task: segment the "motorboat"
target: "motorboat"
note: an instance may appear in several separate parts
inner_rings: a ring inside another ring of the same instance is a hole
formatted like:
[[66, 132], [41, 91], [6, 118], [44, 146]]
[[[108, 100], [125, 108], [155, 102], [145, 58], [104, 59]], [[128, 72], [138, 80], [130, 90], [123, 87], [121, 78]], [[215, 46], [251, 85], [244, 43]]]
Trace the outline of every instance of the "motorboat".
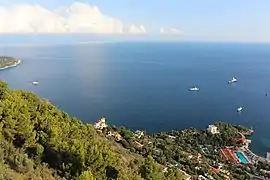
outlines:
[[197, 91], [201, 90], [197, 87], [193, 87], [188, 89], [190, 90], [188, 91]]
[[229, 84], [237, 82], [237, 79], [233, 77], [232, 79], [228, 81]]
[[243, 108], [241, 107], [240, 106], [237, 110], [237, 112], [242, 112]]
[[33, 81], [32, 84], [34, 85], [38, 85], [40, 83], [37, 81]]

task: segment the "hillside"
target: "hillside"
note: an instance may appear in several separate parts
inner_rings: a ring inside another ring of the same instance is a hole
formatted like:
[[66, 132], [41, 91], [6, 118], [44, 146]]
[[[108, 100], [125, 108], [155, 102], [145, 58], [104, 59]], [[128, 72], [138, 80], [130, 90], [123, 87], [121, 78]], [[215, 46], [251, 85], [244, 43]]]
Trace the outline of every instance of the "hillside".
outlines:
[[181, 179], [181, 175], [176, 170], [172, 170], [165, 174], [162, 173], [161, 166], [155, 162], [151, 155], [144, 158], [131, 152], [99, 135], [91, 124], [85, 124], [81, 121], [75, 118], [71, 118], [67, 113], [58, 109], [48, 101], [40, 98], [32, 93], [19, 90], [10, 90], [5, 82], [0, 81], [0, 137], [1, 141], [0, 146], [0, 179], [70, 179], [89, 180], [96, 179], [100, 180], [105, 179], [128, 179], [145, 179], [149, 180], [168, 179]]

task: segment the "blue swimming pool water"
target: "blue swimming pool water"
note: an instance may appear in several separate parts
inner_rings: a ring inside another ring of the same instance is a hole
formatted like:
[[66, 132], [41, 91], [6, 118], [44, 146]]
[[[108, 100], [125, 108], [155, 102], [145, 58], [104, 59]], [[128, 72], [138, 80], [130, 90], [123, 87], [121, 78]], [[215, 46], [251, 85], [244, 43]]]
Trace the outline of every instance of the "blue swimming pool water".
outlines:
[[245, 156], [244, 156], [242, 152], [236, 151], [235, 153], [241, 163], [248, 163], [248, 161]]

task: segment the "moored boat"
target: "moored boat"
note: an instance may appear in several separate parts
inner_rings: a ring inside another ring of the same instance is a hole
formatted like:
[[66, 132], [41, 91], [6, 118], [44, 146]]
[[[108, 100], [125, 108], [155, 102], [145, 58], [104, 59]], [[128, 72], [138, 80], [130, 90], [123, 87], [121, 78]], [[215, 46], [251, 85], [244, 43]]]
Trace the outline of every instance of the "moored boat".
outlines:
[[228, 81], [229, 84], [237, 82], [237, 79], [233, 77], [232, 79]]
[[188, 91], [197, 91], [201, 90], [197, 87], [193, 87], [188, 89], [190, 90]]

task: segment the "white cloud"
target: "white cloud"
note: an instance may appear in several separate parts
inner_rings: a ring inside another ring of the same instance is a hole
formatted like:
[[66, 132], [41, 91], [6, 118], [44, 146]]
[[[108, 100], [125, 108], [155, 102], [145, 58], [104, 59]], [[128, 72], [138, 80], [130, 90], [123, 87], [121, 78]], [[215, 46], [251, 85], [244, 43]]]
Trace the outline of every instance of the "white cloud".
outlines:
[[180, 29], [172, 28], [162, 28], [164, 27], [160, 28], [160, 33], [164, 35], [182, 35], [183, 34], [182, 31], [178, 30]]
[[139, 27], [132, 25], [127, 25], [119, 20], [105, 15], [101, 13], [99, 9], [95, 6], [93, 7], [88, 4], [76, 2], [66, 7], [61, 7], [54, 11], [48, 10], [38, 5], [22, 4], [14, 5], [10, 7], [0, 7], [0, 33], [34, 33], [32, 32], [41, 33], [94, 33], [117, 34], [123, 34], [121, 33], [130, 34], [138, 34], [147, 33], [143, 25]]
[[147, 33], [144, 26], [142, 25], [139, 26], [141, 27], [138, 27], [133, 24], [128, 26], [127, 26], [123, 29], [125, 29], [124, 32], [126, 32], [134, 34], [143, 34]]

